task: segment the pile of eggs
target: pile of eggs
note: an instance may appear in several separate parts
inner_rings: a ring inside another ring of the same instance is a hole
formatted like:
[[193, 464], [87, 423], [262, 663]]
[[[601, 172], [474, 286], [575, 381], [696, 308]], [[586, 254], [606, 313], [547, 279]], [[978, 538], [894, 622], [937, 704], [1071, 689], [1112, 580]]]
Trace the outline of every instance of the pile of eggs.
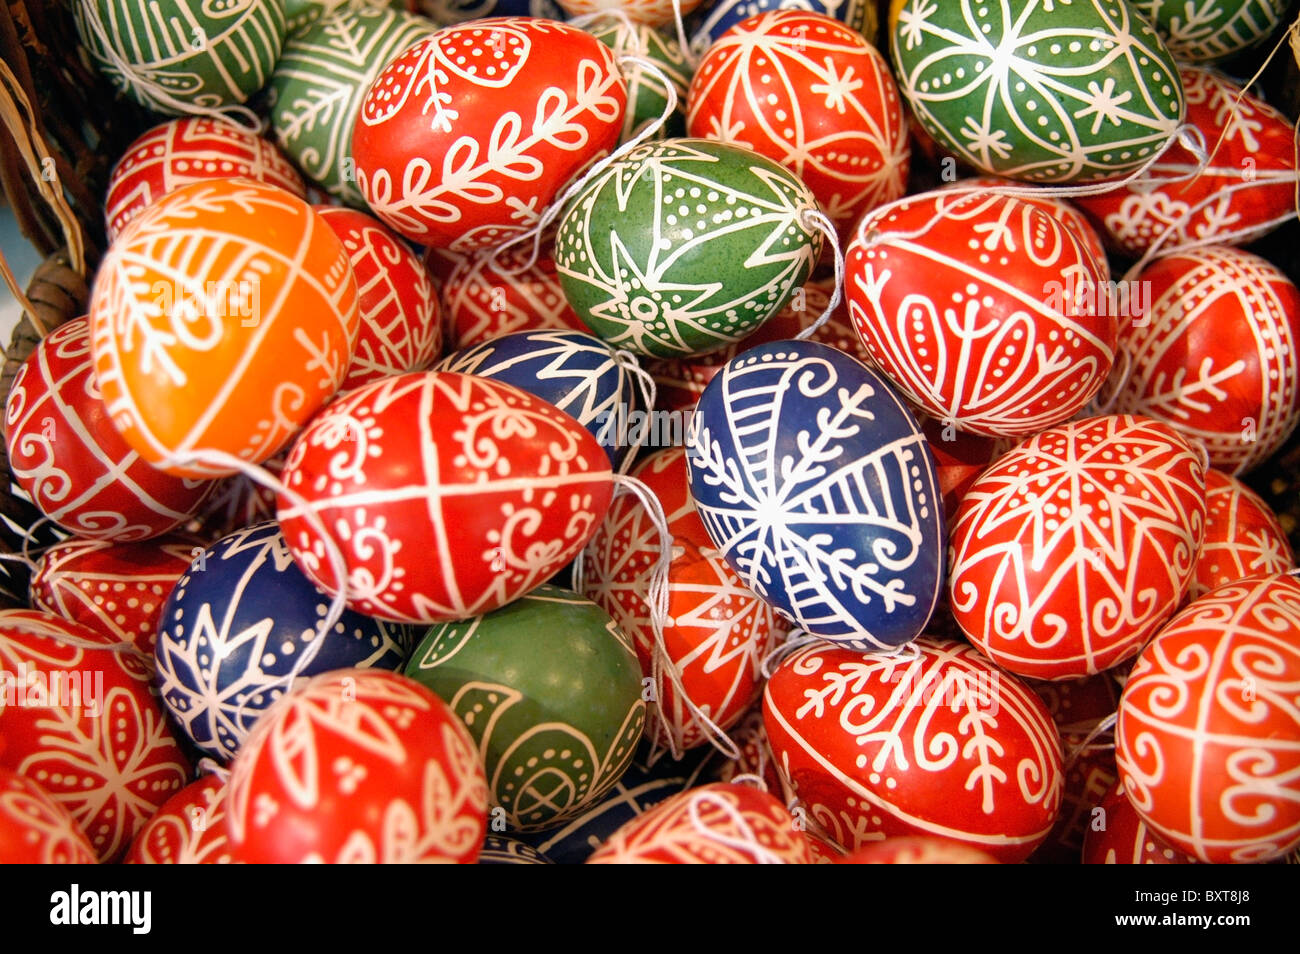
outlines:
[[1240, 478], [1274, 455], [1300, 423], [1300, 291], [1279, 267], [1244, 246], [1289, 220], [1297, 175], [1289, 120], [1209, 65], [1268, 41], [1278, 18], [1232, 16], [1192, 43], [1138, 0], [1052, 5], [1044, 0], [856, 5], [839, 20], [820, 3], [487, 3], [490, 17], [442, 23], [379, 1], [230, 4], [77, 2], [80, 38], [109, 81], [166, 119], [132, 144], [114, 168], [104, 211], [111, 244], [95, 275], [88, 315], [47, 335], [16, 375], [3, 416], [12, 477], [60, 539], [5, 556], [33, 567], [28, 605], [0, 611], [0, 861], [609, 863], [1270, 862], [1300, 849], [1300, 576], [1280, 521]]

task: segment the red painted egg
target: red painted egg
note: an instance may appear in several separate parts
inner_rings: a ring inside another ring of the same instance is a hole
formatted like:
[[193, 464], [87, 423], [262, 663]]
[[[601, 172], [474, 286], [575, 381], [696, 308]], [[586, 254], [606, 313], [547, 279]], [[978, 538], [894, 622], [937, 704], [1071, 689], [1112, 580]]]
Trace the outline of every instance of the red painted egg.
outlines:
[[1189, 599], [1196, 599], [1218, 586], [1254, 575], [1287, 572], [1296, 564], [1287, 535], [1274, 513], [1263, 499], [1238, 479], [1211, 468], [1206, 473], [1206, 531], [1188, 593]]
[[179, 578], [189, 569], [191, 560], [204, 549], [186, 537], [170, 536], [139, 543], [127, 543], [74, 539], [49, 548], [38, 558], [31, 585], [31, 599], [34, 607], [92, 628], [116, 641], [131, 642], [152, 661], [161, 608]]
[[1168, 425], [1140, 417], [1121, 415], [1086, 419], [1046, 430], [1016, 446], [985, 471], [966, 493], [952, 526], [949, 551], [950, 607], [963, 633], [997, 664], [1019, 675], [1051, 680], [1083, 677], [1105, 670], [1133, 656], [1176, 611], [1191, 580], [1204, 529], [1204, 462], [1200, 451]]
[[830, 15], [789, 8], [761, 13], [732, 26], [710, 47], [698, 65], [687, 96], [687, 134], [744, 145], [776, 161], [801, 178], [842, 233], [851, 227], [864, 212], [904, 195], [910, 162], [909, 141], [898, 90], [887, 62], [863, 35]]
[[316, 210], [337, 235], [348, 253], [358, 287], [360, 323], [352, 359], [339, 390], [346, 391], [387, 375], [424, 370], [441, 354], [442, 335], [437, 296], [430, 276], [419, 257], [396, 235], [371, 216], [355, 210], [338, 207], [319, 206]]
[[1245, 472], [1273, 455], [1300, 421], [1300, 291], [1282, 271], [1258, 255], [1226, 247], [1210, 247], [1163, 256], [1142, 269], [1136, 281], [1149, 305], [1144, 314], [1121, 329], [1120, 348], [1131, 361], [1131, 371], [1118, 381], [1115, 410], [1160, 419], [1207, 446], [1212, 466], [1230, 473]]
[[357, 287], [347, 252], [333, 231], [306, 202], [281, 189], [244, 179], [196, 182], [167, 194], [144, 211], [111, 246], [95, 278], [90, 307], [95, 374], [116, 428], [143, 457], [166, 471], [186, 476], [227, 476], [239, 468], [185, 458], [195, 451], [220, 451], [257, 464], [275, 455], [312, 413], [335, 393], [350, 362], [358, 325]]
[[487, 831], [487, 785], [481, 761], [466, 730], [443, 701], [416, 682], [389, 671], [344, 669], [320, 675], [283, 698], [261, 718], [233, 763], [227, 793], [227, 826], [234, 859], [250, 863], [413, 863], [417, 862], [474, 863]]
[[1195, 156], [1177, 141], [1137, 181], [1108, 192], [1074, 199], [1105, 231], [1108, 242], [1119, 252], [1137, 258], [1159, 240], [1161, 249], [1172, 250], [1195, 242], [1243, 246], [1271, 231], [1292, 215], [1297, 168], [1292, 144], [1296, 128], [1283, 114], [1214, 71], [1186, 66], [1180, 72], [1187, 106], [1184, 122], [1198, 130], [1211, 157], [1204, 170]]
[[1259, 575], [1222, 586], [1185, 607], [1142, 652], [1124, 688], [1116, 730], [1116, 754], [1121, 784], [1139, 815], [1173, 847], [1210, 863], [1262, 862], [1280, 858], [1300, 846], [1300, 714], [1295, 687], [1300, 684], [1300, 579], [1287, 575]]
[[216, 118], [192, 116], [176, 119], [150, 129], [128, 147], [111, 172], [107, 192], [105, 213], [109, 241], [113, 240], [131, 220], [158, 198], [180, 187], [196, 181], [220, 178], [245, 178], [280, 187], [300, 197], [305, 195], [304, 183], [298, 173], [274, 144], [231, 122]]
[[[545, 242], [535, 262], [528, 266], [529, 249], [521, 246], [497, 254], [488, 250], [456, 256], [457, 262], [441, 283], [442, 310], [447, 339], [452, 350], [457, 350], [485, 342], [509, 333], [526, 330], [573, 330], [590, 333], [589, 329], [573, 311], [563, 293], [552, 255]], [[433, 262], [432, 250], [426, 260]]]
[[129, 672], [119, 661], [119, 652], [97, 647], [113, 641], [88, 628], [36, 610], [0, 610], [0, 719], [0, 764], [32, 778], [73, 815], [102, 861], [116, 860], [155, 810], [186, 783], [191, 770], [144, 678]]
[[999, 864], [998, 860], [988, 853], [964, 844], [941, 838], [926, 836], [896, 836], [873, 843], [839, 859], [838, 864]]
[[[744, 351], [761, 344], [792, 339], [814, 324], [829, 305], [834, 286], [832, 279], [811, 280], [796, 291], [790, 303], [774, 316], [759, 326], [752, 334], [717, 351], [689, 357], [646, 361], [645, 365], [657, 384], [657, 407], [662, 410], [685, 410], [694, 407], [707, 384], [722, 366]], [[870, 359], [849, 319], [846, 304], [842, 299], [823, 325], [810, 335], [810, 340], [828, 344], [869, 364]]]
[[215, 775], [208, 775], [191, 783], [167, 800], [136, 836], [123, 862], [129, 864], [229, 864], [232, 860], [225, 819], [226, 784]]
[[68, 322], [43, 338], [20, 368], [9, 393], [5, 418], [9, 458], [14, 477], [44, 514], [64, 528], [80, 536], [121, 541], [137, 541], [162, 534], [185, 522], [200, 506], [213, 487], [211, 482], [173, 475], [154, 468], [124, 440], [115, 427], [96, 382], [91, 353], [90, 322], [83, 318]]
[[953, 193], [942, 190], [913, 196], [867, 213], [847, 248], [845, 292], [853, 321], [875, 364], [926, 414], [965, 430], [987, 435], [1024, 436], [1069, 419], [1095, 395], [1111, 369], [1118, 334], [1114, 310], [1098, 298], [1105, 279], [1092, 254], [1068, 226], [1036, 204], [994, 193]]
[[1083, 864], [1195, 864], [1197, 860], [1173, 848], [1155, 831], [1147, 825], [1125, 796], [1123, 786], [1117, 782], [1112, 784], [1097, 797], [1091, 806], [1081, 856]]
[[710, 539], [688, 490], [685, 450], [676, 446], [654, 454], [633, 471], [633, 476], [645, 483], [662, 505], [673, 540], [673, 560], [669, 569], [667, 618], [662, 623], [663, 647], [657, 646], [649, 606], [650, 585], [661, 544], [660, 533], [641, 501], [628, 494], [615, 498], [584, 555], [584, 593], [610, 614], [634, 643], [644, 676], [655, 679], [647, 728], [656, 744], [679, 751], [709, 744], [710, 731], [688, 706], [666, 670], [676, 666], [688, 700], [722, 731], [731, 728], [757, 699], [761, 689], [761, 662], [775, 645], [777, 631], [773, 609], [743, 584]]
[[[450, 372], [423, 372], [381, 379], [338, 398], [313, 419], [296, 441], [282, 475], [287, 488], [305, 496], [341, 549], [347, 569], [346, 596], [350, 609], [385, 619], [416, 623], [461, 619], [489, 612], [535, 588], [564, 567], [587, 543], [608, 508], [613, 486], [609, 458], [588, 430], [549, 403], [502, 382]], [[299, 506], [281, 494], [278, 515], [294, 559], [312, 580], [329, 592], [338, 591], [326, 546]]]
[[626, 88], [611, 50], [591, 34], [559, 22], [527, 17], [498, 17], [448, 27], [405, 50], [380, 73], [363, 100], [351, 143], [360, 190], [377, 216], [408, 239], [419, 244], [467, 250], [500, 244], [530, 228], [573, 175], [617, 143], [626, 105]]
[[690, 789], [665, 801], [622, 826], [587, 860], [586, 864], [808, 864], [813, 862], [807, 839], [790, 813], [775, 797], [747, 785], [716, 783]]
[[96, 864], [97, 858], [88, 840], [66, 808], [54, 799], [36, 782], [7, 768], [0, 767], [0, 864]]
[[1062, 754], [1059, 735], [1040, 699], [1019, 681], [1000, 671], [968, 644], [922, 636], [907, 650], [891, 656], [812, 645], [787, 658], [769, 680], [764, 697], [765, 724], [778, 765], [814, 824], [850, 853], [880, 839], [903, 835], [937, 836], [979, 849], [1006, 863], [1022, 861], [1047, 837], [1061, 802]]

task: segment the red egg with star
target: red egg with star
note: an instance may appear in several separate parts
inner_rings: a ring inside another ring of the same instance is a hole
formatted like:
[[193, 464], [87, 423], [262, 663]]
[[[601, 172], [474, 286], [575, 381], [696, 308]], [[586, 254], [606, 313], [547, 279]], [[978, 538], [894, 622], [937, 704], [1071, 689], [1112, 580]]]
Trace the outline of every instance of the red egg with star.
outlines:
[[263, 716], [233, 762], [226, 797], [226, 823], [234, 860], [250, 863], [475, 863], [486, 835], [488, 790], [482, 762], [467, 731], [445, 703], [421, 684], [389, 671], [345, 669], [323, 674], [283, 697]]
[[0, 864], [96, 864], [97, 858], [88, 840], [66, 808], [57, 802], [35, 781], [7, 768], [0, 767]]
[[1136, 416], [1114, 415], [1086, 419], [1048, 429], [1018, 444], [984, 472], [965, 493], [949, 536], [950, 607], [962, 633], [996, 663], [1017, 675], [1050, 680], [1078, 678], [1103, 671], [1133, 657], [1178, 608], [1190, 583], [1205, 527], [1204, 453], [1167, 424]]
[[841, 234], [865, 212], [904, 195], [910, 162], [909, 140], [898, 90], [887, 62], [863, 35], [834, 17], [806, 10], [784, 9], [764, 12], [737, 23], [715, 41], [699, 62], [687, 96], [688, 135], [741, 144], [785, 166], [808, 186]]
[[212, 488], [212, 482], [166, 473], [153, 466], [123, 439], [114, 424], [95, 378], [91, 346], [90, 321], [81, 318], [64, 324], [43, 338], [20, 368], [9, 393], [5, 418], [10, 466], [15, 478], [45, 515], [64, 528], [83, 537], [135, 542], [162, 534], [184, 523], [201, 505]]
[[137, 652], [88, 627], [34, 610], [0, 610], [0, 680], [5, 686], [0, 714], [0, 765], [31, 777], [72, 815], [89, 839], [100, 861], [115, 861], [161, 804], [185, 784], [191, 769], [150, 689], [148, 678], [125, 666], [120, 657]]
[[418, 244], [466, 250], [497, 245], [530, 229], [571, 178], [618, 142], [628, 95], [612, 51], [589, 33], [559, 22], [527, 17], [497, 17], [449, 26], [406, 49], [381, 72], [362, 101], [351, 144], [359, 187], [374, 213], [400, 234]]
[[609, 458], [595, 438], [578, 421], [546, 402], [503, 382], [451, 372], [427, 371], [381, 379], [339, 397], [314, 418], [299, 436], [282, 471], [285, 486], [306, 501], [280, 494], [277, 515], [295, 561], [318, 586], [333, 594], [344, 584], [335, 577], [330, 547], [308, 514], [316, 513], [344, 560], [347, 606], [361, 613], [399, 622], [428, 623], [479, 616], [515, 599], [549, 579], [585, 546], [607, 510], [614, 485]]
[[907, 651], [889, 656], [814, 644], [786, 658], [768, 682], [764, 696], [764, 719], [777, 765], [805, 809], [810, 822], [849, 853], [880, 839], [903, 835], [938, 836], [984, 852], [1005, 863], [1023, 862], [1048, 835], [1061, 803], [1063, 757], [1059, 735], [1041, 701], [1022, 683], [1000, 670], [968, 644], [922, 636]]
[[1143, 649], [1123, 690], [1116, 729], [1116, 756], [1121, 784], [1138, 815], [1174, 848], [1209, 863], [1263, 862], [1279, 859], [1300, 846], [1300, 715], [1295, 688], [1300, 682], [1300, 579], [1289, 574], [1256, 575], [1220, 587], [1189, 604]]
[[[660, 532], [644, 505], [632, 495], [616, 496], [585, 554], [583, 593], [607, 611], [633, 640], [644, 676], [654, 681], [654, 696], [647, 722], [655, 743], [677, 752], [713, 743], [726, 747], [717, 730], [728, 731], [755, 702], [761, 690], [761, 662], [774, 646], [778, 633], [772, 608], [743, 584], [710, 539], [688, 490], [685, 451], [679, 446], [658, 451], [632, 472], [660, 501], [672, 540], [673, 559], [667, 573], [668, 603], [661, 625], [662, 643], [656, 634], [649, 597], [654, 569], [661, 550]], [[681, 685], [669, 675], [669, 667], [675, 667]]]

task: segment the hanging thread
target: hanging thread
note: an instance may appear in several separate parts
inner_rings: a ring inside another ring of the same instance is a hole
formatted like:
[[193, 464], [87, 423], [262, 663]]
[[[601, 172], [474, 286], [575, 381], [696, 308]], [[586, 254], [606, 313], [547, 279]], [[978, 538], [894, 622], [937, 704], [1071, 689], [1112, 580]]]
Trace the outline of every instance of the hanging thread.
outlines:
[[[751, 827], [739, 810], [718, 792], [704, 791], [692, 794], [688, 803], [688, 815], [692, 828], [705, 840], [721, 844], [752, 855], [758, 864], [785, 864], [784, 860], [759, 842]], [[704, 807], [710, 807], [720, 812], [726, 821], [730, 822], [738, 835], [734, 836], [704, 822], [701, 812]]]
[[831, 244], [834, 260], [834, 287], [826, 307], [814, 322], [795, 336], [795, 340], [806, 340], [818, 331], [830, 318], [841, 301], [845, 272], [845, 262], [837, 233], [829, 217], [818, 209], [806, 208], [799, 213], [801, 220], [805, 226], [820, 230]]

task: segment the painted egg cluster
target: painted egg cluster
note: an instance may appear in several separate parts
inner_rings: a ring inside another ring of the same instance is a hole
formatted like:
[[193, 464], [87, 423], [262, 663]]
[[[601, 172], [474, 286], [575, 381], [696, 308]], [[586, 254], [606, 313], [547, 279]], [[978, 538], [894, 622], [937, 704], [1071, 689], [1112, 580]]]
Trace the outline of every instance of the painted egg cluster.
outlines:
[[[134, 104], [101, 196], [56, 159], [38, 189], [108, 227], [86, 238], [88, 317], [15, 335], [1, 449], [11, 472], [0, 507], [0, 677], [0, 862], [601, 864], [1270, 863], [1300, 856], [1300, 580], [1295, 576], [1300, 359], [1292, 57], [1247, 81], [1271, 44], [1300, 46], [1281, 0], [494, 0], [80, 0], [68, 5], [89, 63]], [[79, 294], [41, 277], [28, 296], [45, 306]], [[28, 3], [18, 42], [51, 18]]]

